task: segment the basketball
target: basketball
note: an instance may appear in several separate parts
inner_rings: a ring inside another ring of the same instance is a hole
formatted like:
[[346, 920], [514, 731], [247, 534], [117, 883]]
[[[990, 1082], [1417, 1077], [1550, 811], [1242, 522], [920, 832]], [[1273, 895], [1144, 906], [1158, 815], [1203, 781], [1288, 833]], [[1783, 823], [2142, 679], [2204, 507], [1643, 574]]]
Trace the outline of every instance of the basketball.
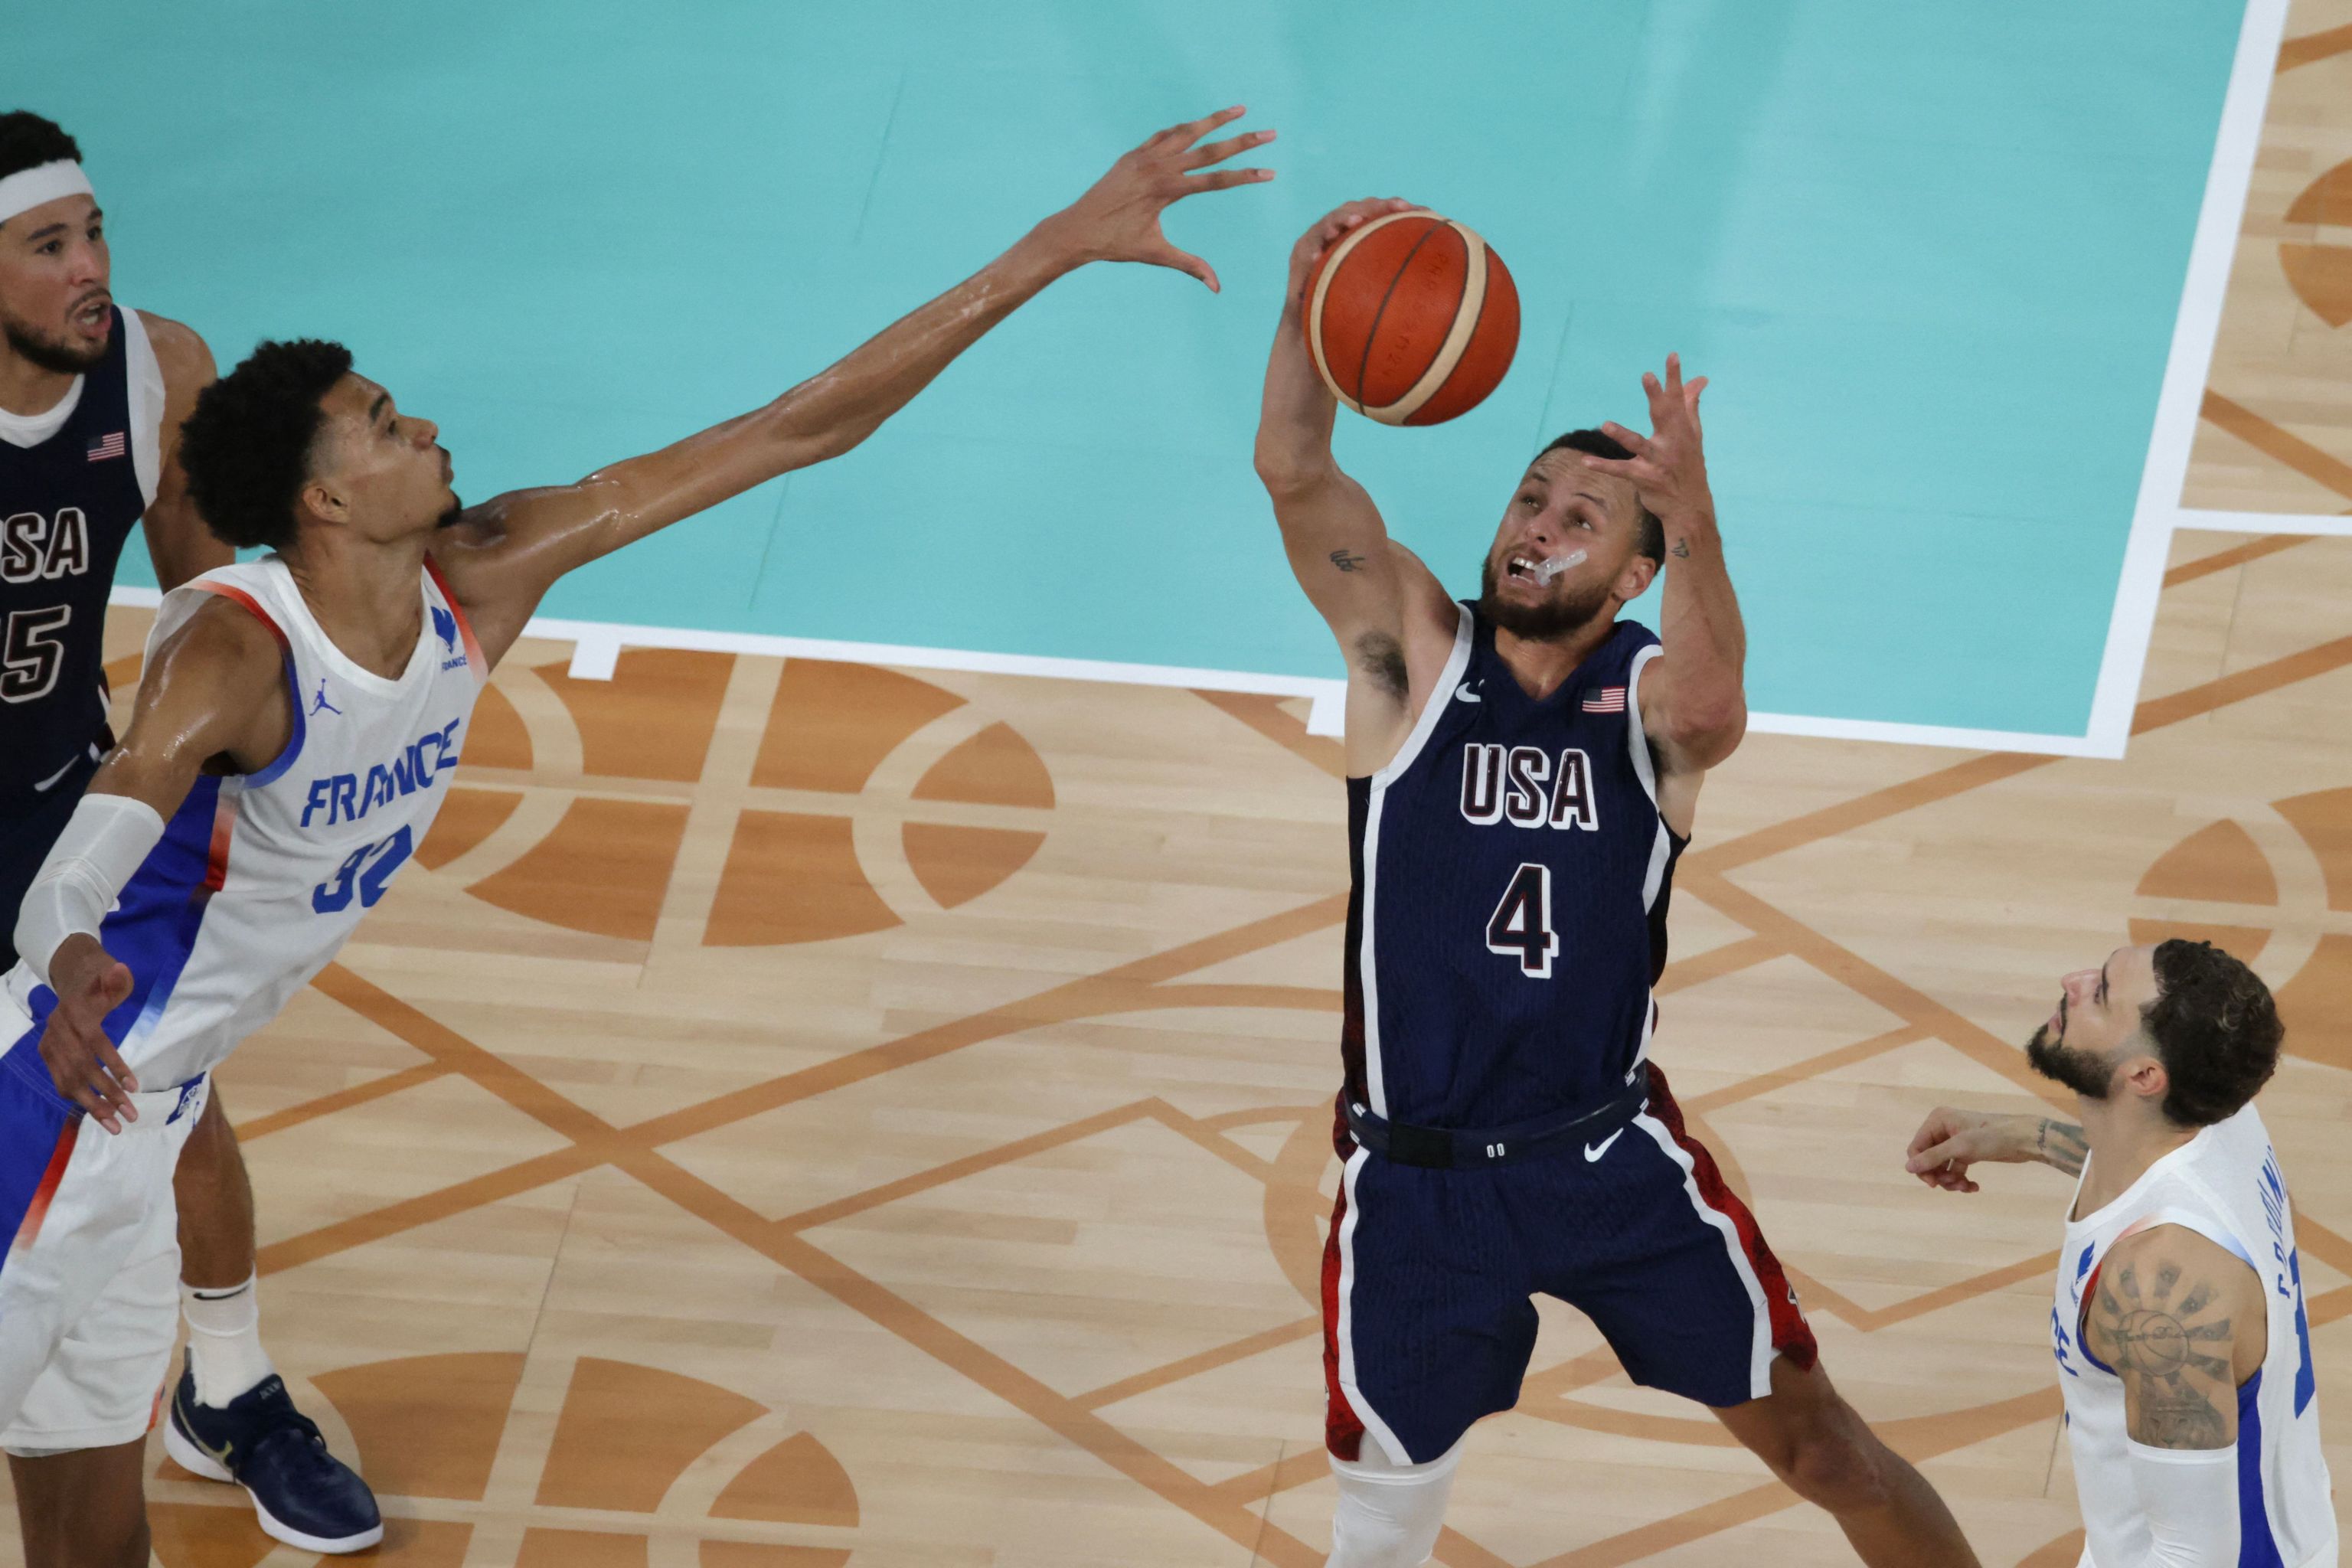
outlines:
[[1394, 213], [1360, 226], [1329, 247], [1310, 281], [1305, 321], [1308, 347], [1322, 379], [1343, 403], [1370, 417], [1390, 425], [1426, 426], [1451, 420], [1480, 404], [1503, 379], [1514, 357], [1519, 331], [1519, 307], [1515, 284], [1501, 258], [1466, 226], [1426, 212]]

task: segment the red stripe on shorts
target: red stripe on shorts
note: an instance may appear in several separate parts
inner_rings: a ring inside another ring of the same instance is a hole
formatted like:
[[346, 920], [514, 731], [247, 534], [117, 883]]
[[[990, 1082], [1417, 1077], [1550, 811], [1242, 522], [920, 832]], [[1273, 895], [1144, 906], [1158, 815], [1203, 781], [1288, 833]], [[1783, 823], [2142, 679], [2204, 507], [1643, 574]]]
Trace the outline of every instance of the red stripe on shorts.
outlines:
[[1693, 1179], [1706, 1205], [1730, 1219], [1742, 1248], [1761, 1286], [1770, 1320], [1773, 1347], [1801, 1369], [1810, 1371], [1818, 1360], [1818, 1346], [1784, 1270], [1749, 1209], [1727, 1186], [1710, 1151], [1687, 1132], [1684, 1116], [1660, 1068], [1650, 1063], [1651, 1087], [1649, 1111], [1662, 1122], [1693, 1163]]
[[1339, 1237], [1348, 1209], [1344, 1179], [1334, 1207], [1324, 1255], [1321, 1285], [1323, 1324], [1323, 1355], [1327, 1386], [1326, 1445], [1331, 1455], [1350, 1463], [1358, 1459], [1365, 1426], [1345, 1396], [1340, 1384], [1338, 1332], [1342, 1261]]
[[22, 1254], [34, 1246], [71, 1157], [85, 1117], [78, 1112], [64, 1123], [43, 1176], [28, 1204], [10, 1247], [11, 1252]]

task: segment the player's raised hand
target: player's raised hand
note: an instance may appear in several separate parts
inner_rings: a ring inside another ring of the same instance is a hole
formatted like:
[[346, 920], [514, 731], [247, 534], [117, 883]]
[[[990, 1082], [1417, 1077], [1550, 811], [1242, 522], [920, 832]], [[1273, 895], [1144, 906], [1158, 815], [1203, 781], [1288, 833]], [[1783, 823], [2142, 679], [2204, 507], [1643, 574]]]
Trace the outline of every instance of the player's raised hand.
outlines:
[[138, 1120], [131, 1096], [137, 1091], [137, 1080], [103, 1031], [105, 1016], [130, 996], [132, 973], [86, 934], [77, 934], [60, 945], [49, 966], [58, 999], [39, 1039], [39, 1051], [59, 1095], [81, 1108], [110, 1133], [120, 1133], [122, 1121]]
[[1664, 379], [1645, 372], [1643, 382], [1649, 405], [1653, 432], [1646, 437], [1613, 422], [1603, 423], [1602, 431], [1627, 447], [1633, 456], [1622, 461], [1579, 454], [1579, 459], [1587, 468], [1624, 478], [1634, 483], [1643, 506], [1661, 518], [1714, 516], [1714, 507], [1705, 458], [1698, 402], [1708, 380], [1702, 376], [1685, 384], [1678, 354], [1669, 354]]
[[1348, 233], [1376, 217], [1415, 209], [1415, 205], [1402, 198], [1368, 198], [1345, 203], [1312, 224], [1296, 243], [1291, 253], [1286, 299], [1291, 309], [1302, 308], [1307, 284], [1326, 251]]
[[1966, 1174], [1970, 1164], [1985, 1161], [2017, 1163], [2032, 1158], [2031, 1151], [2021, 1147], [2015, 1134], [2018, 1118], [1939, 1108], [1931, 1112], [1908, 1144], [1906, 1169], [1927, 1185], [1951, 1192], [1976, 1193], [1979, 1185]]
[[1218, 168], [1219, 164], [1276, 138], [1273, 130], [1251, 132], [1204, 143], [1203, 138], [1244, 115], [1245, 108], [1236, 106], [1161, 131], [1123, 156], [1073, 205], [1047, 221], [1081, 260], [1138, 261], [1187, 272], [1217, 292], [1222, 286], [1208, 262], [1171, 244], [1162, 231], [1160, 219], [1167, 207], [1189, 195], [1272, 180], [1273, 171], [1262, 168]]

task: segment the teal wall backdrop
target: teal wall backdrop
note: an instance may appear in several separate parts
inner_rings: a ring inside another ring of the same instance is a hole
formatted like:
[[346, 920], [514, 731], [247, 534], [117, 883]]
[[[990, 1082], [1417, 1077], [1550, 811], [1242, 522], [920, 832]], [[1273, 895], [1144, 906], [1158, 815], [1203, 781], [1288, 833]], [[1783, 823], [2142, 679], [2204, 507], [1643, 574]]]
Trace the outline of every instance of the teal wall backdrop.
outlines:
[[1169, 227], [1221, 268], [1222, 298], [1173, 273], [1094, 268], [1025, 309], [856, 454], [750, 494], [563, 584], [546, 609], [575, 618], [1302, 675], [1339, 673], [1328, 639], [1288, 578], [1248, 458], [1260, 372], [1292, 237], [1325, 208], [1355, 195], [1405, 195], [1479, 227], [1515, 270], [1526, 310], [1517, 363], [1490, 403], [1449, 427], [1396, 432], [1343, 416], [1341, 453], [1406, 539], [1464, 593], [1519, 468], [1545, 437], [1605, 417], [1642, 423], [1638, 375], [1675, 348], [1712, 378], [1707, 426], [1724, 528], [1751, 627], [1753, 705], [1787, 713], [2077, 735], [2084, 727], [2242, 10], [2236, 0], [1984, 0], [1938, 7], [1864, 0], [1552, 0], [1517, 5], [1033, 0], [992, 5], [426, 0], [374, 7], [259, 0], [170, 7], [98, 1], [13, 12], [0, 64], [0, 100], [51, 113], [80, 139], [110, 218], [122, 300], [190, 321], [228, 363], [263, 335], [335, 335], [410, 408], [441, 423], [466, 497], [576, 475], [764, 401], [979, 265], [1153, 129], [1233, 101], [1278, 131], [1276, 184], [1187, 203]]

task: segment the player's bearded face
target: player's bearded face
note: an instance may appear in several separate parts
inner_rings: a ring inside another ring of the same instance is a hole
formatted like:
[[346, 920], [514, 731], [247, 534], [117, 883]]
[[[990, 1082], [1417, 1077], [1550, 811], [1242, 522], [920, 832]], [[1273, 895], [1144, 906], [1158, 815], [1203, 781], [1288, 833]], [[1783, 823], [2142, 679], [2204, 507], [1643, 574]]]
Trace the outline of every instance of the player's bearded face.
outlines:
[[[84, 374], [105, 359], [110, 338], [101, 334], [93, 341], [87, 333], [42, 330], [19, 317], [0, 301], [0, 330], [12, 352], [44, 371], [67, 375]], [[111, 303], [110, 298], [102, 288], [87, 298], [71, 303], [68, 315], [85, 314], [89, 309]]]
[[2060, 1032], [2054, 1036], [2047, 1022], [2039, 1027], [2025, 1048], [2029, 1063], [2040, 1074], [2089, 1100], [2105, 1101], [2109, 1096], [2115, 1068], [2105, 1054], [2063, 1043], [2063, 1037], [2066, 1004], [2062, 1000]]
[[1539, 640], [1565, 636], [1587, 626], [1610, 601], [1610, 579], [1584, 570], [1571, 570], [1538, 598], [1505, 597], [1498, 589], [1497, 552], [1491, 552], [1483, 565], [1479, 614], [1491, 624], [1521, 637]]

